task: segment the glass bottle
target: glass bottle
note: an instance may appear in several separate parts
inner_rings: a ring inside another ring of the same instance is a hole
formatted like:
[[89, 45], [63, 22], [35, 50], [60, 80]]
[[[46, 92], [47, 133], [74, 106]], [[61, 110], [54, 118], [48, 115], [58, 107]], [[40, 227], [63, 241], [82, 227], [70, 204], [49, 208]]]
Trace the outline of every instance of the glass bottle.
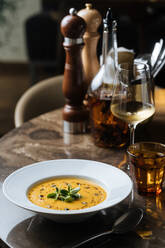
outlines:
[[[104, 25], [103, 34], [102, 57], [102, 63], [101, 67], [99, 71], [92, 81], [88, 90], [88, 98], [90, 113], [90, 126], [91, 132], [94, 142], [97, 146], [104, 147], [109, 147], [118, 148], [123, 147], [129, 142], [128, 125], [124, 121], [120, 120], [113, 115], [110, 109], [111, 100], [113, 92], [113, 89], [115, 81], [115, 68], [113, 47], [112, 42], [113, 44], [112, 35], [112, 20], [109, 20], [110, 10], [108, 10], [106, 17], [103, 21]], [[109, 50], [108, 57], [107, 55], [108, 49]]]

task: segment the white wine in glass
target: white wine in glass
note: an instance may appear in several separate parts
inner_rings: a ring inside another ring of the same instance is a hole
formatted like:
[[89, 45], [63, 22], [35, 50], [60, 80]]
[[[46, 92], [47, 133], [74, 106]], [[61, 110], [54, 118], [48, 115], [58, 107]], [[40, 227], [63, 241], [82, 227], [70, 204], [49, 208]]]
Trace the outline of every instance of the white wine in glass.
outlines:
[[135, 131], [137, 124], [138, 124], [151, 117], [155, 112], [155, 108], [153, 94], [153, 89], [151, 81], [150, 74], [148, 67], [144, 64], [140, 63], [135, 63], [132, 69], [125, 64], [120, 65], [119, 69], [116, 76], [116, 85], [112, 99], [111, 108], [113, 115], [120, 119], [121, 119], [128, 123], [130, 130], [130, 143], [133, 144], [134, 142]]

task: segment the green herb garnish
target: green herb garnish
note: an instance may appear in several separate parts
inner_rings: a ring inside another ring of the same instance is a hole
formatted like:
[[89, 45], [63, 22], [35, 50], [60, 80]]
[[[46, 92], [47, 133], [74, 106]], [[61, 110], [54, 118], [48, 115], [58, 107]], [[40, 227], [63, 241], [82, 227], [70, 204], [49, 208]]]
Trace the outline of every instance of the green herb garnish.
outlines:
[[71, 185], [68, 185], [68, 189], [60, 189], [57, 187], [56, 186], [56, 191], [47, 195], [47, 198], [51, 198], [55, 200], [59, 200], [67, 202], [73, 202], [75, 200], [80, 198], [81, 196], [78, 192], [80, 191], [80, 187], [74, 188], [71, 187]]

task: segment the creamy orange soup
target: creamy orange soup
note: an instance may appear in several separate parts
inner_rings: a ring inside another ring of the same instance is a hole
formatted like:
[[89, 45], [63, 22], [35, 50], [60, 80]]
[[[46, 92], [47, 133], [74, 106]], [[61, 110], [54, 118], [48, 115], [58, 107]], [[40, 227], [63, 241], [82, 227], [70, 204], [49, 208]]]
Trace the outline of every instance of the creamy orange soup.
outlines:
[[[78, 210], [91, 207], [96, 205], [100, 203], [105, 200], [106, 196], [106, 193], [104, 189], [98, 185], [92, 182], [85, 179], [73, 177], [67, 177], [61, 178], [55, 177], [57, 178], [50, 179], [46, 181], [44, 181], [35, 185], [29, 190], [28, 195], [29, 200], [33, 203], [41, 207], [53, 209], [58, 210]], [[80, 198], [76, 199], [75, 200], [71, 202], [67, 202], [57, 199], [57, 200], [50, 198], [47, 197], [48, 195], [54, 193], [56, 190], [56, 186], [60, 189], [68, 189], [68, 185], [69, 185], [73, 188], [81, 187], [78, 193], [80, 194]]]

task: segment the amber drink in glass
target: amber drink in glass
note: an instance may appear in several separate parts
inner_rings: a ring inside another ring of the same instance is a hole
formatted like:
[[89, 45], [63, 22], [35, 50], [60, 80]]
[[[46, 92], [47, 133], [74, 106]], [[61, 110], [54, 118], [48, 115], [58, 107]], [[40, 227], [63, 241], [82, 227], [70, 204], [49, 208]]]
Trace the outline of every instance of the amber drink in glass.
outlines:
[[164, 177], [165, 163], [165, 145], [163, 144], [151, 142], [139, 142], [141, 143], [136, 143], [132, 145], [130, 145], [127, 151], [128, 158], [128, 162], [133, 170], [137, 187], [138, 192], [141, 193], [154, 193], [159, 194], [162, 190], [162, 186]]

